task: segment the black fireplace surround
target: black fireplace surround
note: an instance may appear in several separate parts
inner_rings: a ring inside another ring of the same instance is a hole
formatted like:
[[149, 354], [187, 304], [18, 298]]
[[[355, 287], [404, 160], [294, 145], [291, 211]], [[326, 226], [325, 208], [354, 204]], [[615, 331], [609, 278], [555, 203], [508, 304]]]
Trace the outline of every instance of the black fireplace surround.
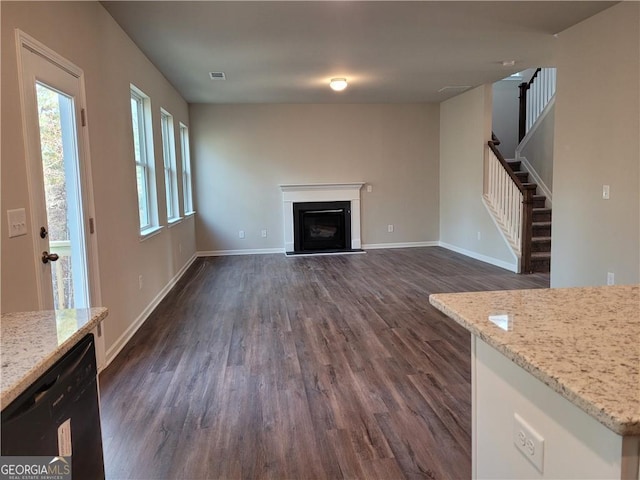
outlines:
[[294, 237], [294, 253], [313, 253], [328, 252], [351, 251], [351, 201], [335, 201], [333, 202], [303, 202], [293, 203]]

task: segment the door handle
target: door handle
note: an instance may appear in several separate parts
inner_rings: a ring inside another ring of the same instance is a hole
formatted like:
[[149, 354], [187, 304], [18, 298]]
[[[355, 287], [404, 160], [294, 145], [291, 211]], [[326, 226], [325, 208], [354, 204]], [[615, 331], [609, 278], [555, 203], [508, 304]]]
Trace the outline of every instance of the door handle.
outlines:
[[50, 261], [56, 261], [59, 259], [59, 255], [54, 253], [49, 253], [46, 251], [44, 251], [41, 258], [43, 263], [45, 264], [49, 262]]

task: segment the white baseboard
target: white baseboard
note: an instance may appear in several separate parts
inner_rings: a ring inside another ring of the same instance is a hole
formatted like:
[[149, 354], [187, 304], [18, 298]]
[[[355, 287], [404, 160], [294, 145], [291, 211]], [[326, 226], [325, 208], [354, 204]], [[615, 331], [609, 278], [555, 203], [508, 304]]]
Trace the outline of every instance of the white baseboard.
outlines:
[[226, 250], [204, 251], [198, 251], [196, 255], [199, 257], [225, 256], [244, 255], [257, 255], [266, 254], [285, 253], [284, 248], [271, 248], [269, 249], [248, 249]]
[[[285, 253], [284, 248], [273, 248], [269, 249], [250, 249], [228, 250], [202, 251], [197, 252], [197, 257], [225, 256], [242, 255], [251, 255], [270, 254]], [[415, 242], [393, 243], [369, 244], [363, 244], [361, 248], [365, 250], [397, 248], [420, 247], [433, 246], [438, 246], [440, 242], [434, 241], [430, 241], [428, 242]]]
[[180, 279], [197, 258], [197, 254], [194, 254], [160, 292], [156, 296], [127, 329], [106, 352], [106, 356], [104, 368], [106, 368], [120, 352], [147, 319], [153, 311]]
[[518, 274], [518, 267], [517, 263], [511, 263], [481, 254], [452, 245], [445, 242], [438, 242], [439, 246], [447, 249], [489, 264], [494, 265], [499, 267], [513, 272]]
[[425, 242], [415, 242], [393, 243], [365, 244], [361, 245], [364, 250], [384, 249], [405, 248], [418, 247], [422, 247], [439, 246], [439, 241], [427, 241]]

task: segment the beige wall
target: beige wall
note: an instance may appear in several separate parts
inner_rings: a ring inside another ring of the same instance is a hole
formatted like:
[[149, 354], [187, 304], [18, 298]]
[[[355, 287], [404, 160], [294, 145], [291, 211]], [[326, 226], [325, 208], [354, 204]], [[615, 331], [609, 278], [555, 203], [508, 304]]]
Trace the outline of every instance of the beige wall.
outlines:
[[[640, 236], [639, 232], [640, 202], [640, 2], [623, 2], [561, 33], [559, 37], [558, 75], [555, 125], [551, 284], [555, 287], [606, 284], [607, 272], [616, 273], [616, 283], [637, 283], [640, 279]], [[611, 185], [610, 200], [602, 200], [602, 184]]]
[[518, 86], [521, 82], [516, 80], [506, 79], [494, 83], [492, 87], [492, 129], [501, 142], [499, 149], [505, 158], [510, 159], [515, 158], [515, 151], [518, 144], [519, 108], [519, 90]]
[[[553, 194], [553, 166], [555, 119], [555, 103], [550, 106], [548, 111], [529, 140], [523, 145], [519, 155], [525, 158], [548, 190]], [[542, 194], [545, 193], [539, 190], [538, 193]]]
[[[439, 109], [436, 105], [190, 105], [196, 182], [197, 246], [199, 251], [263, 249], [280, 249], [284, 248], [282, 198], [279, 185], [289, 183], [331, 183], [363, 181], [373, 186], [371, 194], [362, 189], [362, 244], [422, 242], [438, 241], [438, 167]], [[238, 239], [238, 230], [246, 230], [246, 239]], [[260, 229], [268, 229], [268, 238], [260, 237]], [[386, 232], [388, 223], [396, 226], [393, 233]]]
[[515, 268], [516, 259], [495, 225], [482, 202], [483, 187], [484, 157], [487, 142], [491, 137], [492, 85], [484, 85], [442, 102], [440, 111], [440, 241], [458, 250], [487, 261], [509, 268]]
[[[9, 239], [5, 225], [6, 209], [26, 207], [29, 215], [29, 202], [19, 94], [14, 28], [19, 28], [83, 69], [85, 74], [88, 121], [98, 243], [102, 304], [111, 310], [105, 326], [107, 349], [117, 340], [195, 253], [194, 218], [189, 219], [143, 242], [139, 240], [137, 202], [129, 101], [129, 84], [134, 83], [152, 98], [154, 138], [157, 165], [162, 166], [159, 121], [160, 107], [164, 108], [174, 115], [175, 120], [188, 124], [188, 105], [122, 31], [98, 2], [1, 2], [2, 36], [2, 148], [2, 312], [37, 309], [38, 305], [35, 283], [35, 271], [31, 232], [26, 236]], [[163, 172], [159, 168], [160, 219], [165, 217]], [[143, 275], [144, 289], [138, 290], [138, 275]]]

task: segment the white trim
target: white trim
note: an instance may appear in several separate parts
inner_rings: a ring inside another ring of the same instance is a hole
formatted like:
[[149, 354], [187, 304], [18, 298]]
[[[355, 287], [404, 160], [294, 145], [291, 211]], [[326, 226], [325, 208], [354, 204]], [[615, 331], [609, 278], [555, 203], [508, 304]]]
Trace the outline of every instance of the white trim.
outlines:
[[[163, 299], [167, 295], [197, 258], [195, 253], [147, 306], [127, 329], [111, 346], [106, 353], [105, 365], [103, 369], [107, 367], [115, 358], [140, 328]], [[104, 324], [108, 327], [108, 321]]]
[[356, 250], [361, 249], [361, 227], [360, 223], [361, 211], [360, 191], [365, 182], [352, 182], [348, 183], [298, 184], [281, 184], [280, 188], [282, 192], [283, 205], [284, 249], [288, 252], [294, 252], [294, 231], [293, 204], [297, 202], [320, 202], [349, 201], [351, 208], [351, 249]]
[[439, 246], [447, 249], [489, 264], [494, 265], [499, 267], [513, 272], [518, 273], [518, 267], [516, 263], [511, 263], [507, 262], [475, 252], [449, 244], [445, 242], [439, 242]]
[[552, 192], [543, 181], [535, 170], [532, 166], [524, 156], [518, 156], [516, 160], [519, 160], [531, 177], [532, 181], [539, 187], [542, 194], [546, 196], [546, 205], [544, 206], [552, 207]]
[[[89, 130], [89, 112], [87, 107], [84, 71], [73, 63], [17, 27], [14, 31], [16, 48], [18, 77], [22, 123], [22, 131], [28, 180], [27, 185], [29, 198], [30, 220], [33, 234], [32, 241], [34, 252], [39, 252], [39, 243], [36, 235], [39, 225], [36, 213], [37, 209], [43, 207], [40, 192], [35, 192], [33, 184], [35, 174], [31, 160], [34, 150], [28, 135], [28, 113], [26, 107], [26, 94], [22, 50], [24, 48], [41, 57], [77, 79], [78, 83], [78, 97], [74, 98], [77, 114], [83, 110], [85, 114], [85, 125], [77, 125], [78, 159], [83, 218], [85, 224], [84, 241], [88, 286], [91, 306], [102, 306], [99, 266], [97, 234], [89, 232], [87, 226], [90, 218], [94, 220], [94, 231], [98, 231], [95, 209]], [[44, 293], [40, 280], [41, 273], [37, 259], [34, 263], [36, 272], [36, 287], [39, 309], [45, 308]]]
[[226, 250], [202, 251], [197, 252], [196, 255], [199, 257], [209, 257], [224, 256], [247, 255], [253, 255], [272, 254], [285, 253], [285, 250], [282, 248], [271, 248], [269, 249], [248, 249]]
[[351, 182], [349, 183], [327, 183], [305, 184], [279, 184], [280, 187], [283, 192], [297, 192], [315, 190], [355, 190], [359, 191], [366, 182]]
[[387, 249], [406, 248], [421, 247], [425, 247], [438, 246], [441, 244], [437, 241], [427, 241], [423, 242], [415, 242], [393, 243], [365, 244], [361, 245], [364, 250]]
[[[274, 254], [287, 253], [283, 248], [271, 248], [269, 249], [248, 249], [226, 250], [202, 251], [197, 252], [197, 257], [231, 256], [240, 255], [251, 255]], [[438, 241], [429, 241], [425, 242], [386, 243], [376, 244], [366, 244], [362, 245], [362, 250], [386, 249], [403, 248], [441, 246]], [[331, 255], [340, 254], [357, 254], [363, 252], [332, 252]], [[314, 253], [309, 255], [326, 255], [330, 253]], [[290, 257], [303, 256], [308, 256], [301, 254], [297, 254]]]
[[176, 217], [178, 218], [174, 218], [167, 221], [168, 225], [167, 224], [168, 228], [171, 228], [181, 223], [184, 217]]
[[471, 406], [471, 418], [472, 460], [472, 479], [477, 479], [477, 418], [477, 360], [476, 345], [477, 337], [473, 333], [471, 336], [471, 395], [472, 399]]
[[164, 228], [164, 226], [154, 226], [150, 227], [145, 229], [146, 230], [141, 231], [139, 236], [140, 242], [142, 242], [159, 234]]

